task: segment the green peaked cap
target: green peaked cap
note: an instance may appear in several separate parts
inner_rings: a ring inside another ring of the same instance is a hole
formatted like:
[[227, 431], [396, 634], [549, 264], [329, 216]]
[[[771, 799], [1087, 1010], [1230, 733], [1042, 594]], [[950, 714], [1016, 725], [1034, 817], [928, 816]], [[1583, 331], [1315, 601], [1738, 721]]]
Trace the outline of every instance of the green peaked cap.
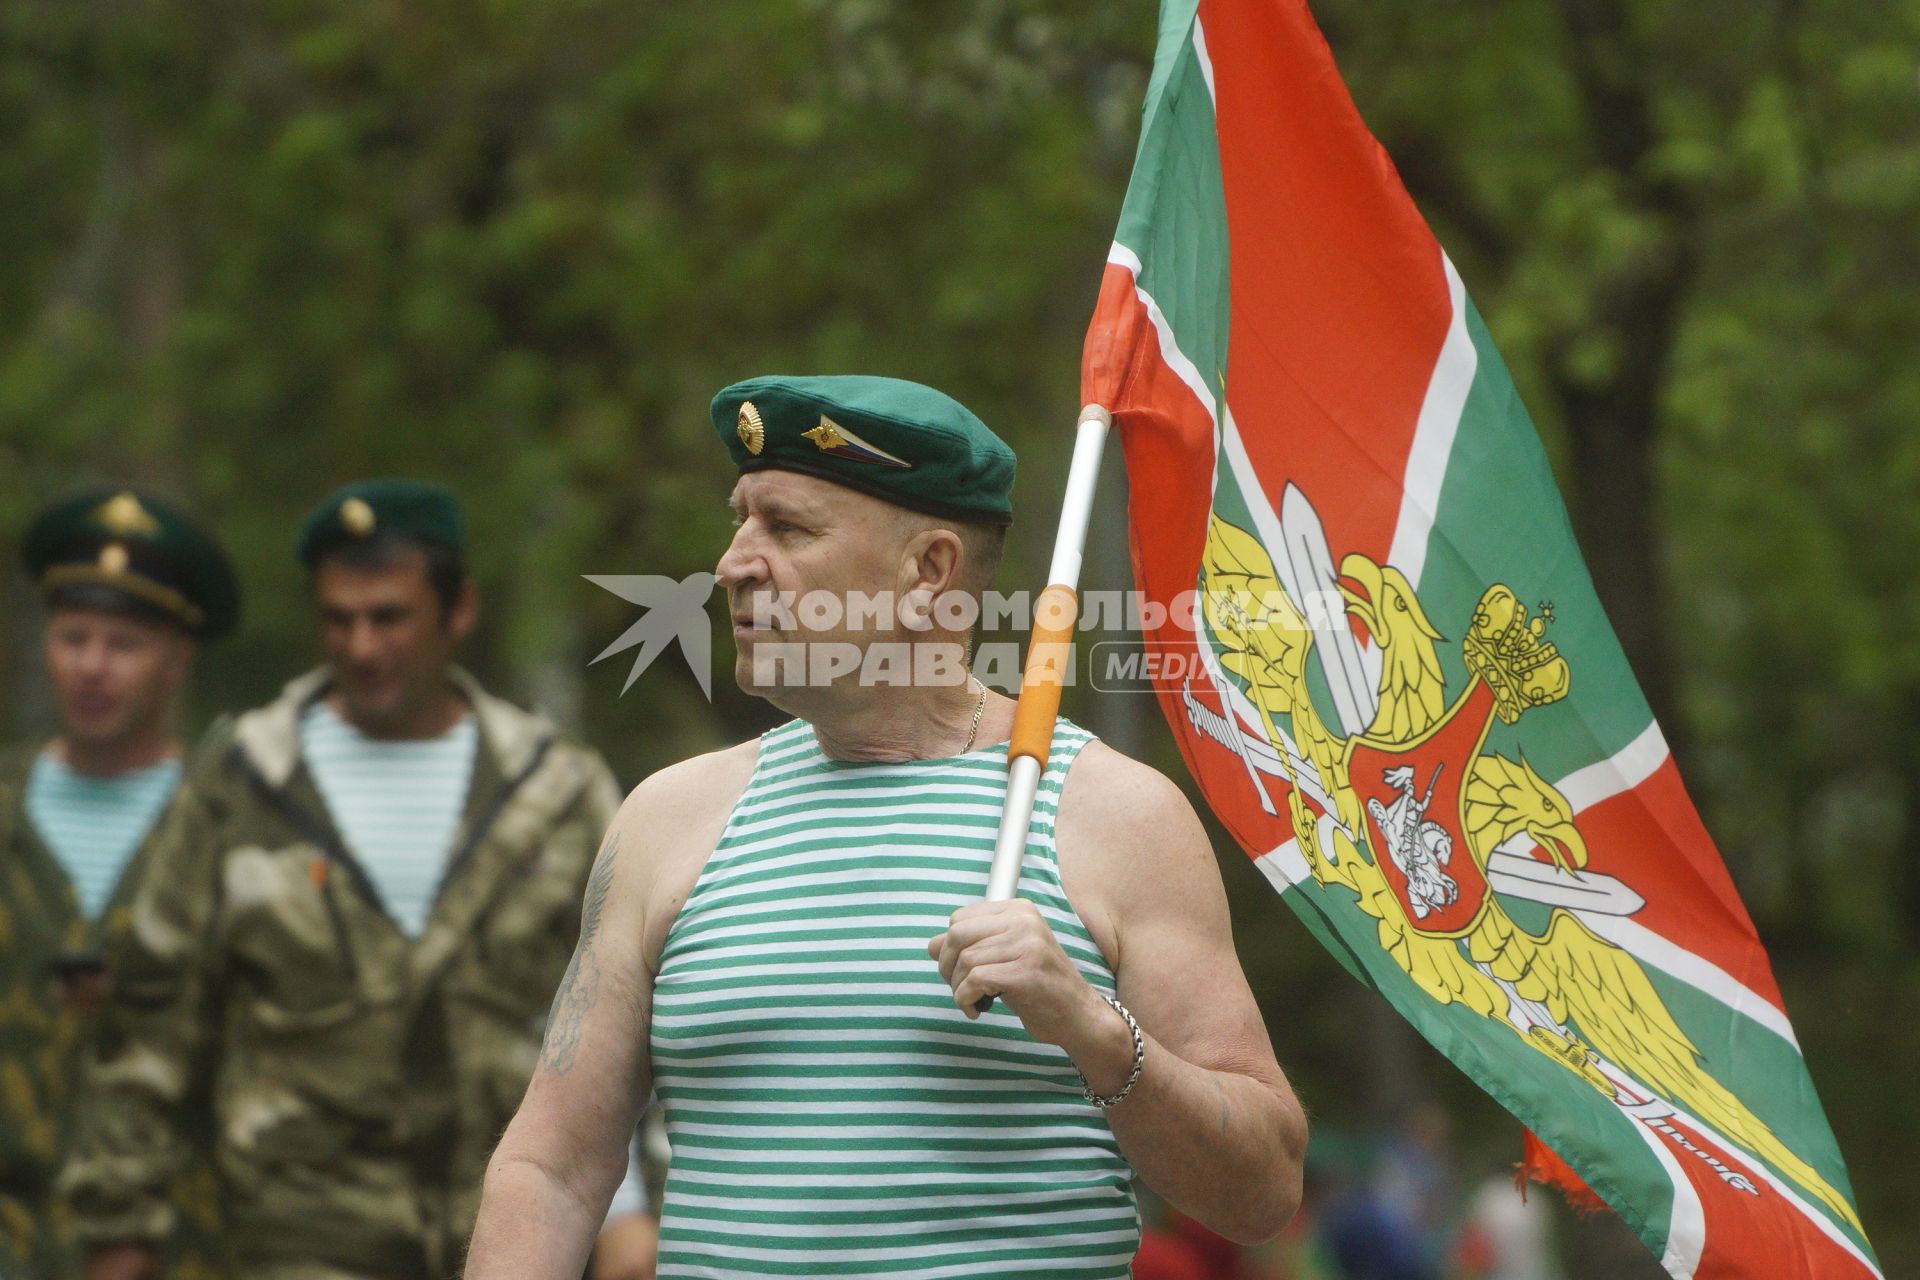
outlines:
[[459, 501], [450, 489], [435, 483], [399, 478], [379, 478], [346, 484], [327, 496], [301, 523], [295, 548], [301, 561], [310, 566], [332, 547], [369, 538], [381, 532], [391, 532], [416, 541], [437, 542], [457, 552], [464, 552], [464, 515]]
[[1012, 520], [1011, 494], [1017, 463], [1012, 449], [961, 403], [932, 388], [908, 381], [874, 376], [767, 376], [737, 382], [718, 393], [711, 405], [712, 424], [741, 472], [770, 468], [795, 471], [838, 483], [904, 507], [956, 520], [1005, 525]]
[[215, 638], [231, 631], [239, 619], [239, 584], [229, 558], [214, 535], [175, 506], [144, 490], [124, 486], [87, 489], [46, 508], [32, 523], [22, 548], [27, 570], [49, 600], [72, 587], [107, 591], [200, 637]]

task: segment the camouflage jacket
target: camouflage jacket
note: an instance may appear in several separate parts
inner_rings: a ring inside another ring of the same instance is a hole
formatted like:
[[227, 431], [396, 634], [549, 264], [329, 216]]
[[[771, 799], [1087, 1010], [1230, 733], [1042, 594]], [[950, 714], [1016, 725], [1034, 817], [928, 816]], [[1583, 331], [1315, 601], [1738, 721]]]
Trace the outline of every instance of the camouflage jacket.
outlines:
[[575, 942], [584, 881], [619, 798], [607, 766], [590, 750], [558, 740], [549, 725], [459, 679], [477, 717], [481, 748], [442, 886], [420, 937], [410, 940], [384, 911], [372, 882], [342, 840], [300, 755], [298, 716], [326, 688], [323, 672], [290, 683], [280, 699], [212, 732], [195, 759], [138, 885], [127, 935], [110, 957], [117, 979], [89, 1074], [90, 1102], [62, 1181], [81, 1237], [93, 1241], [162, 1239], [176, 1226], [161, 1188], [184, 1155], [177, 1109], [198, 1080], [210, 1081], [214, 1157], [225, 1185], [228, 1237], [243, 1272], [302, 1264], [403, 1280], [452, 1275], [476, 1212], [486, 1158], [516, 1108], [536, 1062], [548, 1004]]
[[66, 871], [35, 830], [25, 810], [25, 786], [41, 747], [37, 744], [0, 754], [0, 1275], [58, 1276], [72, 1272], [71, 1248], [52, 1193], [72, 1118], [79, 1052], [94, 1019], [56, 997], [55, 966], [63, 955], [97, 954], [105, 949], [104, 935], [124, 927], [131, 887], [154, 844], [150, 836], [134, 854], [98, 924], [85, 919]]

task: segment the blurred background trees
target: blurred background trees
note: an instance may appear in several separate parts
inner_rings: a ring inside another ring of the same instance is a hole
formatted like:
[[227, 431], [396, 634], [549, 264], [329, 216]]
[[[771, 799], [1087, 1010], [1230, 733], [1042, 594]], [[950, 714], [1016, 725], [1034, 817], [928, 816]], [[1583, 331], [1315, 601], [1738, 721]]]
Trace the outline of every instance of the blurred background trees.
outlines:
[[[176, 492], [216, 521], [234, 547], [248, 590], [247, 626], [199, 672], [198, 718], [263, 699], [315, 653], [290, 541], [296, 517], [338, 481], [383, 471], [433, 475], [467, 496], [488, 617], [470, 661], [486, 678], [591, 737], [629, 781], [672, 759], [759, 730], [771, 717], [718, 678], [711, 707], [681, 665], [662, 662], [620, 698], [624, 661], [588, 668], [631, 611], [579, 575], [706, 569], [726, 540], [728, 472], [704, 414], [713, 390], [751, 372], [863, 370], [923, 379], [959, 394], [1022, 451], [1021, 510], [1002, 587], [1032, 584], [1043, 568], [1076, 398], [1077, 350], [1128, 171], [1154, 27], [1150, 2], [715, 0], [692, 6], [569, 0], [323, 4], [310, 0], [12, 0], [0, 15], [0, 539], [12, 543], [39, 502], [86, 479], [130, 478]], [[1912, 0], [1322, 0], [1315, 6], [1358, 102], [1461, 269], [1547, 439], [1603, 595], [1766, 940], [1890, 1274], [1920, 1266], [1915, 1091], [1888, 1087], [1887, 1066], [1920, 1061], [1920, 585], [1920, 4]], [[1222, 839], [1243, 949], [1281, 1050], [1320, 1116], [1357, 1123], [1439, 1100], [1472, 1159], [1512, 1148], [1514, 1127], [1324, 958]], [[0, 730], [44, 730], [31, 593], [16, 572], [0, 586]], [[1179, 770], [1149, 699], [1073, 691], [1068, 714]], [[1091, 585], [1121, 585], [1125, 551], [1109, 519]]]

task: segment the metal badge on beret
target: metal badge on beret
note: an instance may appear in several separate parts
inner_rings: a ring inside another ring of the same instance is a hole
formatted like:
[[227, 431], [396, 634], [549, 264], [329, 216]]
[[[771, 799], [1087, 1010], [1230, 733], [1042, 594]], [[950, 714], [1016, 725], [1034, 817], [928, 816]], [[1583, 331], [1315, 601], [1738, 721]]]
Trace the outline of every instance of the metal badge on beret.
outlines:
[[94, 509], [93, 518], [109, 532], [124, 537], [152, 538], [160, 532], [160, 524], [144, 507], [136, 495], [129, 491], [121, 491]]
[[822, 413], [817, 426], [801, 434], [822, 451], [841, 458], [910, 470], [913, 465], [894, 454], [876, 446]]
[[97, 560], [97, 566], [100, 571], [109, 575], [120, 575], [127, 571], [130, 561], [129, 553], [126, 547], [119, 543], [108, 543], [100, 550]]
[[765, 430], [762, 418], [756, 406], [750, 401], [743, 401], [739, 408], [737, 422], [737, 431], [739, 438], [750, 454], [758, 455], [763, 451], [765, 440]]
[[377, 523], [375, 512], [369, 503], [358, 497], [351, 497], [342, 502], [339, 511], [340, 522], [347, 532], [357, 537], [366, 537], [372, 533]]

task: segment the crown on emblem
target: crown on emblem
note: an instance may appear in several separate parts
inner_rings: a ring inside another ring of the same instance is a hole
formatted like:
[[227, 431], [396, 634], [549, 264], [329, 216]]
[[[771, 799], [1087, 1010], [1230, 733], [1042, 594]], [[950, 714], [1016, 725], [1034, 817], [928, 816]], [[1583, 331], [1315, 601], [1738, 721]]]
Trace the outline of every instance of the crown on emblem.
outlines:
[[1486, 681], [1496, 697], [1495, 712], [1504, 723], [1513, 724], [1528, 709], [1553, 703], [1566, 696], [1570, 683], [1570, 668], [1553, 643], [1543, 638], [1553, 616], [1552, 605], [1542, 605], [1540, 617], [1529, 619], [1528, 611], [1507, 587], [1496, 583], [1483, 593], [1463, 643], [1463, 656], [1470, 671]]

